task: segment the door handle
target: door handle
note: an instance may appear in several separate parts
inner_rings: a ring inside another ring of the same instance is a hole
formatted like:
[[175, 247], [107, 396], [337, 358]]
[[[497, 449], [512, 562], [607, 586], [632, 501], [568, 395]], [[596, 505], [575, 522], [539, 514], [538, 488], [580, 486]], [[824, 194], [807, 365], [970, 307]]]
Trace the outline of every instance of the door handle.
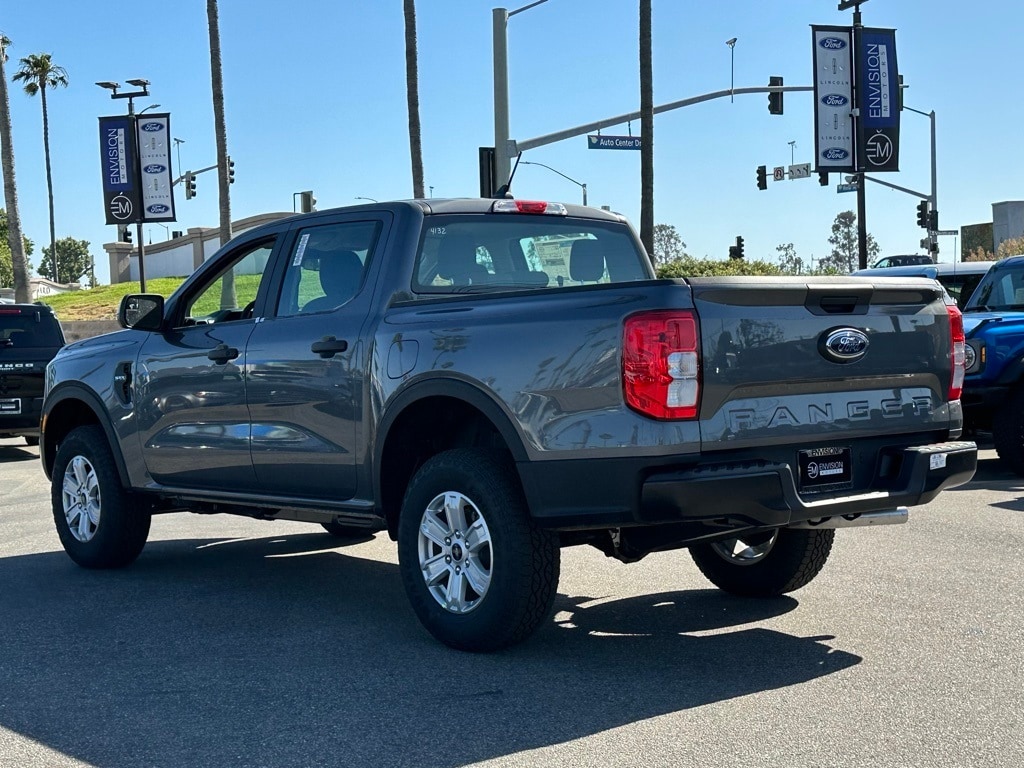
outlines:
[[346, 351], [348, 346], [347, 341], [337, 339], [333, 336], [326, 336], [311, 345], [311, 351], [324, 359], [332, 357], [337, 353]]
[[239, 356], [239, 350], [222, 343], [208, 352], [207, 357], [215, 363], [223, 365]]

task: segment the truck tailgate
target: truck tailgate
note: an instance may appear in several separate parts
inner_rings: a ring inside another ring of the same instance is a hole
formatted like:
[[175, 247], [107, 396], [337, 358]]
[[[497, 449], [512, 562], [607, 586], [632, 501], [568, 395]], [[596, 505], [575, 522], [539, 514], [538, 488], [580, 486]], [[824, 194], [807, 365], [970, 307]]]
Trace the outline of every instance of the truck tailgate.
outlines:
[[950, 429], [951, 415], [946, 395], [952, 375], [949, 319], [941, 288], [931, 280], [917, 279], [877, 281], [855, 278], [717, 278], [689, 279], [701, 325], [703, 378], [700, 407], [702, 451], [733, 450], [747, 446], [806, 442], [825, 443], [859, 437], [931, 432]]

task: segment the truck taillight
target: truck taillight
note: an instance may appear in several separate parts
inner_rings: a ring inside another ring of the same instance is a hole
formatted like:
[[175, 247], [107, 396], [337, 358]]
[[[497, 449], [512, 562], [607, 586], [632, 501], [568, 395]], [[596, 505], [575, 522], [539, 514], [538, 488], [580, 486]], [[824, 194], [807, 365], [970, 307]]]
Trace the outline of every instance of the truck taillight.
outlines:
[[954, 305], [948, 303], [946, 307], [950, 322], [952, 375], [948, 395], [949, 401], [958, 400], [961, 395], [965, 374], [965, 336], [961, 311]]
[[700, 392], [700, 370], [699, 337], [696, 315], [691, 311], [675, 310], [637, 314], [626, 319], [624, 327], [622, 362], [623, 385], [626, 402], [630, 407], [646, 415], [660, 419], [693, 419], [697, 417]]

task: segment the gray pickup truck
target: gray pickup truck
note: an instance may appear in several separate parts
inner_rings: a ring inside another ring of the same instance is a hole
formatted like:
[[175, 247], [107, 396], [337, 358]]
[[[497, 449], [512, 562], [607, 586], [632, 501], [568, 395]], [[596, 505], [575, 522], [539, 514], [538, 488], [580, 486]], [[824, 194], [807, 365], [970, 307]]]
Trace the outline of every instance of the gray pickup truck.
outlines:
[[90, 569], [126, 566], [143, 550], [153, 514], [184, 511], [318, 522], [332, 535], [357, 536], [384, 529], [397, 542], [401, 576], [413, 609], [429, 632], [451, 647], [480, 651], [502, 648], [524, 639], [548, 618], [556, 592], [562, 547], [586, 544], [627, 563], [653, 552], [688, 548], [699, 569], [721, 589], [747, 596], [774, 596], [807, 585], [825, 565], [837, 527], [905, 522], [908, 510], [973, 477], [977, 450], [961, 438], [962, 318], [935, 281], [856, 278], [656, 279], [634, 230], [621, 216], [590, 208], [529, 200], [405, 200], [295, 216], [243, 233], [206, 261], [166, 302], [158, 295], [128, 295], [118, 313], [125, 330], [65, 346], [48, 368], [41, 448], [59, 538], [71, 559]]

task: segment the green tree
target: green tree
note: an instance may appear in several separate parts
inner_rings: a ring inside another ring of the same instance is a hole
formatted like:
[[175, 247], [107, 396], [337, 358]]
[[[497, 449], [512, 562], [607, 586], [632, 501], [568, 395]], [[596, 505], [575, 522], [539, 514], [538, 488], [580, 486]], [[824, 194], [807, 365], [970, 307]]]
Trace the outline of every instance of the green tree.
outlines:
[[657, 224], [654, 228], [654, 243], [652, 257], [655, 265], [664, 264], [683, 256], [686, 245], [682, 240], [675, 226], [667, 224]]
[[[858, 232], [856, 224], [857, 218], [853, 211], [844, 211], [837, 214], [831, 228], [831, 235], [828, 240], [832, 250], [830, 255], [821, 259], [818, 267], [823, 271], [832, 271], [843, 274], [848, 274], [859, 267], [859, 255]], [[870, 232], [867, 236], [867, 260], [869, 265], [879, 253], [879, 248]]]
[[787, 243], [785, 244], [780, 244], [775, 248], [779, 255], [779, 265], [782, 272], [786, 274], [797, 275], [806, 274], [808, 270], [802, 258], [798, 257], [793, 243]]
[[[9, 244], [10, 229], [5, 209], [0, 209], [0, 287], [8, 287], [15, 285], [12, 253]], [[26, 257], [32, 253], [34, 246], [31, 240], [22, 236], [22, 257], [26, 270], [31, 271], [32, 266]], [[24, 301], [28, 300], [27, 287]]]
[[404, 0], [406, 64], [408, 120], [413, 186], [413, 195], [416, 199], [425, 197], [418, 87], [418, 68], [415, 0]]
[[[83, 276], [91, 286], [92, 281], [94, 260], [89, 251], [90, 242], [69, 237], [65, 237], [56, 241], [57, 257], [57, 282], [63, 283], [82, 282]], [[53, 274], [54, 268], [53, 252], [50, 248], [44, 247], [40, 267], [41, 274]]]
[[[24, 91], [30, 96], [40, 95], [42, 111], [44, 152], [49, 211], [49, 226], [51, 250], [55, 247], [55, 227], [54, 204], [49, 137], [48, 109], [46, 92], [48, 88], [67, 87], [69, 80], [65, 69], [53, 63], [51, 53], [42, 53], [20, 58], [20, 68], [12, 77], [13, 82], [24, 82]], [[54, 270], [51, 275], [58, 281]]]
[[7, 230], [7, 235], [1, 242], [6, 243], [8, 256], [11, 263], [11, 282], [15, 290], [15, 300], [20, 303], [27, 303], [29, 299], [29, 272], [31, 268], [28, 262], [25, 247], [25, 239], [22, 232], [17, 197], [17, 193], [7, 79], [5, 64], [7, 60], [6, 50], [11, 41], [0, 31], [0, 155], [6, 210], [10, 213], [4, 217], [4, 225]]
[[[224, 99], [223, 78], [219, 28], [219, 12], [217, 0], [207, 0], [207, 7], [211, 69], [212, 100], [214, 109], [219, 191], [219, 203], [220, 245], [226, 244], [232, 237], [230, 196], [229, 189], [227, 144]], [[223, 308], [234, 308], [237, 303], [234, 275], [230, 269], [223, 277], [221, 302]]]

